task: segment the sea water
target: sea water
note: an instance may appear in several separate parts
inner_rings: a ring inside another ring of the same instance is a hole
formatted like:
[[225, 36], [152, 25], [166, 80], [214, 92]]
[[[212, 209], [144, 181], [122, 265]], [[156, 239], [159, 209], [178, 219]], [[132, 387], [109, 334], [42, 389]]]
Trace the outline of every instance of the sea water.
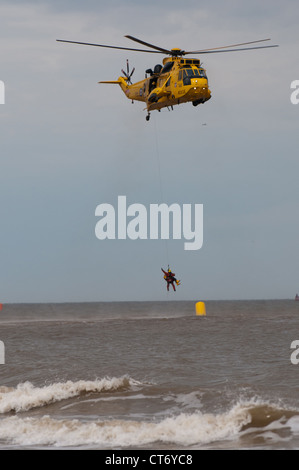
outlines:
[[0, 365], [0, 449], [97, 449], [101, 450], [156, 449], [166, 450], [235, 449], [299, 449], [299, 366], [291, 361], [291, 343], [299, 338], [299, 302], [292, 300], [206, 301], [206, 316], [196, 316], [194, 302], [122, 302], [46, 304], [12, 304], [3, 306], [0, 321], [0, 339], [5, 347], [5, 363]]

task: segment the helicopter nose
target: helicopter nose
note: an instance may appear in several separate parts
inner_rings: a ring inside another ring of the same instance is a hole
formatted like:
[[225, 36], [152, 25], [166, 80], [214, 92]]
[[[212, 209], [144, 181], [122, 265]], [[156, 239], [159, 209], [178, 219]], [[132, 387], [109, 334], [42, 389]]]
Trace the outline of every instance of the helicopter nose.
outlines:
[[203, 91], [204, 93], [207, 89], [208, 91], [208, 84], [206, 79], [200, 79], [194, 78], [196, 79], [193, 79], [191, 84], [193, 87], [195, 92], [199, 92]]
[[195, 99], [202, 99], [202, 98], [206, 100], [209, 99], [210, 95], [210, 91], [208, 87], [208, 83], [207, 79], [201, 78], [193, 78], [191, 84], [193, 88], [193, 94]]
[[200, 88], [206, 87], [208, 86], [207, 79], [203, 78], [195, 78], [193, 79], [192, 80], [192, 85], [197, 87], [198, 86], [202, 87]]

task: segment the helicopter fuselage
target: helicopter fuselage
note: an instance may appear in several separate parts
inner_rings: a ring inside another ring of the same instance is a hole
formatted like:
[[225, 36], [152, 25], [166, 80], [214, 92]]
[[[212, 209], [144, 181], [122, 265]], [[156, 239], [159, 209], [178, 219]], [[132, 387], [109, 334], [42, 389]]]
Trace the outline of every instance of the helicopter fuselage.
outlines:
[[194, 106], [204, 103], [211, 98], [211, 92], [208, 86], [208, 81], [205, 69], [202, 68], [198, 59], [184, 59], [180, 57], [164, 58], [163, 65], [156, 65], [153, 72], [150, 68], [146, 72], [146, 78], [136, 83], [130, 84], [128, 78], [123, 76], [119, 77], [117, 81], [99, 82], [100, 83], [110, 83], [119, 84], [125, 94], [132, 102], [137, 101], [145, 102], [148, 113], [153, 110], [159, 110], [165, 107], [171, 107], [181, 103], [192, 102]]

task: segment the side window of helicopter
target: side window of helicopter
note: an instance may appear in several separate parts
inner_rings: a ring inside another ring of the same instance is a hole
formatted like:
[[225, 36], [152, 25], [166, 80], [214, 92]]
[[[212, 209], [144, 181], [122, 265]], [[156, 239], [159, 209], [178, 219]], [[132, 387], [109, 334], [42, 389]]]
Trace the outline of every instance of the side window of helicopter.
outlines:
[[206, 74], [204, 70], [204, 69], [199, 68], [197, 72], [198, 72], [200, 77], [203, 78], [207, 78]]
[[166, 83], [166, 87], [170, 86], [171, 78], [172, 77], [169, 77]]
[[178, 76], [178, 81], [181, 81], [182, 79], [183, 72], [184, 71], [180, 70]]
[[192, 70], [190, 69], [184, 69], [183, 72], [183, 84], [186, 85], [191, 85], [191, 80], [189, 75], [190, 71], [192, 74]]
[[151, 92], [157, 85], [157, 78], [153, 77], [155, 78], [151, 78], [149, 82], [149, 92]]
[[167, 62], [163, 68], [161, 72], [161, 74], [168, 72], [171, 70], [174, 64], [174, 62]]

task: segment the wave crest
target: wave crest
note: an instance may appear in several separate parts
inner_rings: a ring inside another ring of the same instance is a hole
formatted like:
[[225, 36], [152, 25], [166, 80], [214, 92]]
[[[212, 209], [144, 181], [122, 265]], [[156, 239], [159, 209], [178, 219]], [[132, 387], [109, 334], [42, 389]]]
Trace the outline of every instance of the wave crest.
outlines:
[[159, 422], [116, 420], [97, 420], [90, 422], [82, 422], [78, 419], [68, 420], [62, 420], [54, 419], [49, 416], [44, 416], [40, 418], [30, 417], [22, 418], [18, 416], [10, 417], [0, 420], [0, 438], [21, 445], [49, 445], [62, 447], [75, 446], [96, 446], [100, 448], [143, 446], [151, 445], [157, 442], [165, 444], [191, 446], [189, 445], [203, 444], [236, 436], [245, 425], [250, 422], [251, 417], [246, 408], [237, 406], [224, 413], [214, 414], [197, 412], [189, 414], [183, 413], [176, 416], [171, 416], [163, 419]]
[[76, 419], [72, 420], [59, 420], [46, 416], [39, 418], [28, 417], [22, 418], [18, 416], [10, 417], [0, 420], [0, 438], [18, 445], [50, 445], [58, 447], [81, 446], [96, 446], [100, 448], [126, 447], [137, 446], [146, 446], [156, 442], [185, 445], [192, 445], [205, 443], [230, 437], [239, 431], [241, 427], [248, 419], [246, 412], [238, 411], [238, 416], [234, 416], [234, 411], [220, 415], [209, 415], [197, 413], [188, 415], [184, 414], [164, 419], [160, 422], [144, 422], [120, 420], [83, 422]]
[[20, 383], [16, 388], [0, 387], [0, 414], [7, 413], [13, 411], [18, 412], [27, 411], [33, 408], [40, 407], [63, 400], [78, 396], [84, 393], [96, 393], [128, 389], [140, 383], [127, 376], [117, 378], [111, 378], [107, 377], [102, 379], [91, 381], [80, 380], [75, 382], [71, 381], [61, 382], [56, 383], [42, 387], [37, 387], [29, 382]]

